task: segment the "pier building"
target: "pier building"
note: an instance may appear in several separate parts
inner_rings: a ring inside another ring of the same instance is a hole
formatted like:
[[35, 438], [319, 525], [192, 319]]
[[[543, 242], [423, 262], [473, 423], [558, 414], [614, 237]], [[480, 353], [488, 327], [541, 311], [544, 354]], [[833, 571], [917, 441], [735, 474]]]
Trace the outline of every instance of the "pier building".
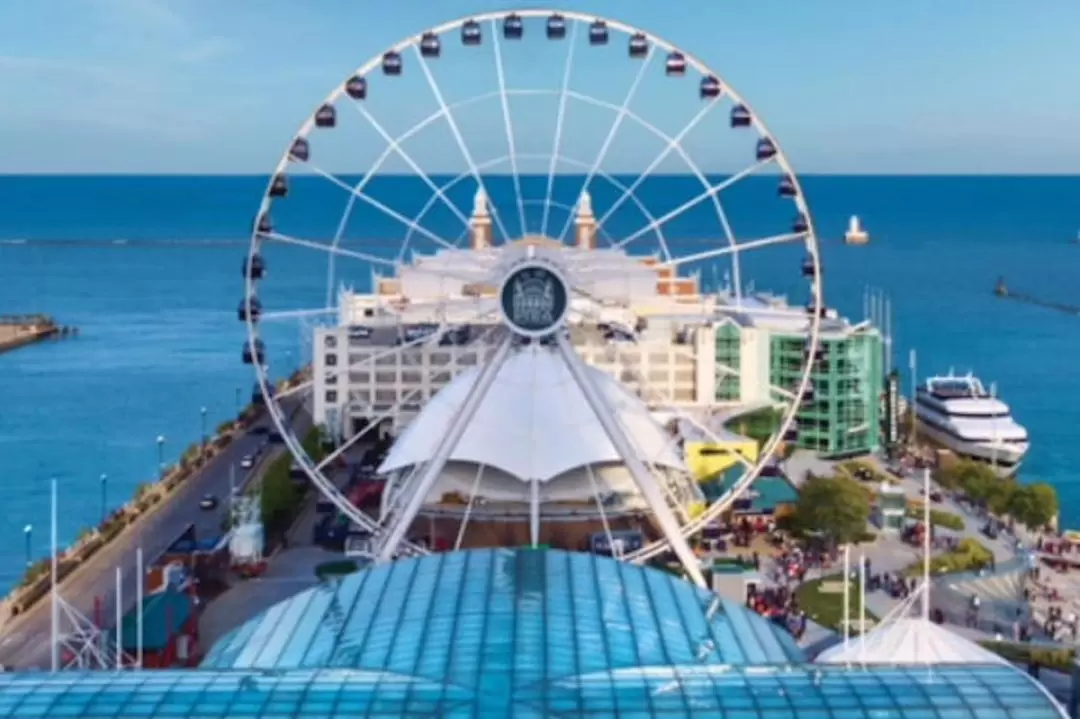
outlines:
[[[585, 296], [571, 298], [570, 339], [582, 360], [633, 390], [651, 409], [728, 406], [732, 410], [781, 403], [792, 396], [806, 359], [807, 308], [789, 305], [782, 296], [760, 294], [745, 296], [728, 289], [706, 294], [697, 276], [682, 276], [656, 256], [635, 256], [620, 248], [596, 248], [595, 219], [587, 194], [577, 206], [574, 245], [566, 246], [536, 235], [517, 241], [525, 249], [560, 254], [560, 261], [572, 267]], [[497, 316], [496, 288], [476, 281], [506, 256], [491, 244], [491, 220], [483, 193], [476, 196], [468, 247], [412, 257], [392, 276], [373, 276], [371, 293], [340, 290], [335, 324], [315, 329], [313, 361], [314, 419], [345, 439], [375, 420], [385, 424], [385, 431], [398, 435], [432, 398], [462, 373], [483, 365], [504, 335]], [[798, 445], [827, 455], [838, 456], [875, 451], [879, 445], [880, 398], [883, 387], [882, 334], [867, 323], [855, 325], [828, 309], [822, 321], [822, 348], [815, 359], [814, 398], [800, 409]], [[454, 328], [434, 346], [423, 339], [451, 324]], [[602, 304], [589, 301], [588, 295], [605, 298]], [[490, 321], [475, 320], [489, 310]]]

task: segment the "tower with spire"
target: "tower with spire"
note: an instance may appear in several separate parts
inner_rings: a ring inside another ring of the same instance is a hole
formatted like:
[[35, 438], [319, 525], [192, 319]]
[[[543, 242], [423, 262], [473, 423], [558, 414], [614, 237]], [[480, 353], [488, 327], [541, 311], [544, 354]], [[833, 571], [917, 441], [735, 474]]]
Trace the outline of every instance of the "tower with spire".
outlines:
[[483, 250], [492, 246], [492, 221], [489, 210], [487, 197], [483, 189], [478, 189], [474, 199], [474, 208], [470, 220], [471, 249], [476, 250]]
[[590, 195], [587, 191], [583, 191], [579, 200], [577, 207], [575, 219], [576, 239], [575, 243], [578, 249], [587, 250], [595, 249], [596, 219], [592, 208]]

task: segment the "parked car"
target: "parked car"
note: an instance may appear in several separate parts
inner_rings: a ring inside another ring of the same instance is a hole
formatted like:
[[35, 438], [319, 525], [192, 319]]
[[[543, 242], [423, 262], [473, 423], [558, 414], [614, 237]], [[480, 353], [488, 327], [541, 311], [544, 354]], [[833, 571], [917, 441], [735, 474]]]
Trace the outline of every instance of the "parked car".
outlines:
[[250, 469], [254, 467], [255, 459], [253, 455], [248, 454], [243, 456], [240, 463], [240, 467], [243, 469]]
[[216, 496], [212, 494], [205, 494], [200, 500], [199, 506], [203, 511], [208, 511], [216, 509], [218, 505], [218, 500]]

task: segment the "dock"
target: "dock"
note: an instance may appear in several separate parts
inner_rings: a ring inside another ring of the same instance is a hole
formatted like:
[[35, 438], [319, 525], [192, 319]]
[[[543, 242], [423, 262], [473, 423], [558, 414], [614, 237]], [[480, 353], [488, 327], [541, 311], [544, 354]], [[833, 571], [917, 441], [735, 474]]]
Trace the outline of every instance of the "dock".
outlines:
[[0, 315], [0, 353], [10, 351], [40, 341], [76, 336], [78, 332], [77, 328], [59, 325], [51, 316], [43, 314], [22, 314], [20, 315]]
[[1049, 309], [1073, 315], [1080, 315], [1080, 304], [1063, 303], [1046, 300], [1024, 292], [1018, 292], [1009, 288], [1003, 277], [999, 277], [994, 289], [995, 296]]

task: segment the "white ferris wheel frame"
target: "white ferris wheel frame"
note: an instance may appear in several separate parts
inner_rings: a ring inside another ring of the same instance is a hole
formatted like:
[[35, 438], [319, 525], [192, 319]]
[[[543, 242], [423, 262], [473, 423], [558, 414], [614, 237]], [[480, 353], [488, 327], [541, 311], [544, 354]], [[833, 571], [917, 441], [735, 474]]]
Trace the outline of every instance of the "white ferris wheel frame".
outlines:
[[[812, 380], [814, 358], [820, 346], [820, 327], [824, 307], [820, 253], [813, 221], [799, 179], [782, 148], [757, 112], [725, 79], [696, 56], [647, 31], [607, 17], [573, 11], [523, 7], [464, 16], [406, 38], [368, 60], [332, 91], [318, 107], [336, 106], [342, 98], [359, 110], [389, 144], [381, 157], [354, 186], [306, 161], [303, 165], [349, 193], [349, 199], [331, 245], [253, 228], [245, 273], [245, 309], [248, 345], [253, 355], [259, 338], [258, 324], [274, 315], [282, 318], [332, 315], [335, 258], [341, 256], [392, 267], [400, 264], [411, 237], [419, 234], [447, 248], [456, 246], [418, 224], [438, 200], [444, 202], [469, 227], [469, 221], [445, 195], [446, 190], [471, 177], [487, 193], [481, 170], [509, 162], [513, 171], [518, 214], [525, 229], [524, 206], [533, 202], [521, 195], [516, 160], [530, 155], [515, 154], [507, 98], [516, 94], [558, 94], [559, 107], [543, 212], [542, 229], [547, 232], [550, 208], [561, 206], [550, 198], [556, 167], [560, 163], [589, 170], [581, 190], [587, 190], [594, 178], [601, 178], [623, 193], [596, 223], [598, 236], [604, 236], [603, 224], [624, 202], [631, 201], [650, 222], [644, 228], [612, 245], [619, 248], [640, 237], [654, 231], [667, 267], [732, 254], [735, 298], [742, 298], [738, 251], [780, 242], [803, 240], [812, 267], [806, 357], [796, 390], [783, 392], [792, 398], [776, 433], [766, 442], [756, 462], [744, 461], [747, 469], [728, 491], [680, 527], [683, 538], [690, 538], [718, 519], [750, 486], [774, 455], [792, 426]], [[657, 49], [682, 55], [687, 66], [703, 77], [717, 78], [722, 89], [718, 97], [710, 99], [680, 132], [671, 137], [628, 108], [643, 73], [639, 72], [623, 105], [600, 101], [569, 89], [577, 29], [599, 21], [625, 36], [645, 36], [649, 54], [639, 60], [646, 67]], [[254, 315], [251, 302], [258, 298], [258, 280], [250, 270], [266, 239], [328, 252], [327, 308]], [[395, 139], [362, 106], [346, 94], [346, 83], [353, 77], [367, 78], [380, 68], [387, 52], [403, 53], [412, 50], [441, 109]], [[439, 37], [458, 32], [469, 21], [492, 27], [500, 89], [448, 105], [419, 48], [427, 31]], [[500, 47], [501, 22], [514, 14], [523, 20], [548, 19], [557, 14], [566, 20], [568, 50], [561, 91], [506, 89]], [[794, 187], [793, 203], [806, 224], [806, 231], [741, 243], [736, 240], [719, 197], [720, 191], [773, 162]], [[769, 139], [775, 152], [767, 161], [758, 161], [714, 186], [681, 146], [680, 141], [710, 111], [724, 99], [749, 111], [750, 125], [760, 139]], [[286, 393], [275, 393], [266, 362], [252, 362], [268, 412], [294, 458], [323, 496], [352, 521], [378, 538], [389, 530], [353, 505], [320, 470], [327, 463], [315, 464], [297, 439], [279, 402], [289, 395], [308, 391], [310, 381]], [[467, 104], [500, 97], [511, 153], [479, 165], [472, 159], [453, 118], [454, 110]], [[439, 187], [401, 148], [401, 143], [438, 119], [447, 120], [470, 169]], [[362, 200], [408, 227], [397, 262], [339, 246], [355, 201]], [[705, 199], [711, 201], [730, 246], [680, 259], [672, 258], [662, 234], [662, 225]], [[363, 194], [362, 189], [394, 152], [405, 160], [434, 193], [426, 205], [411, 219]], [[616, 120], [593, 164], [564, 156], [560, 146], [565, 107], [569, 98], [617, 111]], [[671, 152], [678, 154], [705, 188], [705, 193], [657, 219], [634, 192]], [[637, 123], [665, 142], [665, 150], [628, 186], [600, 168], [610, 142], [624, 118]], [[273, 173], [255, 220], [269, 215], [273, 202], [269, 189], [276, 177], [286, 175], [292, 160], [290, 143]], [[672, 546], [662, 538], [622, 557], [639, 563], [656, 557]], [[315, 128], [315, 113], [310, 115], [293, 138], [306, 140]], [[505, 238], [511, 238], [493, 204], [489, 214]], [[428, 549], [406, 541], [401, 548], [403, 554], [427, 553]], [[568, 220], [558, 238], [562, 241], [573, 221], [573, 213], [568, 211]], [[415, 342], [392, 348], [393, 353], [420, 343]], [[699, 426], [709, 436], [716, 437], [707, 427]], [[435, 339], [450, 328], [443, 326]]]

